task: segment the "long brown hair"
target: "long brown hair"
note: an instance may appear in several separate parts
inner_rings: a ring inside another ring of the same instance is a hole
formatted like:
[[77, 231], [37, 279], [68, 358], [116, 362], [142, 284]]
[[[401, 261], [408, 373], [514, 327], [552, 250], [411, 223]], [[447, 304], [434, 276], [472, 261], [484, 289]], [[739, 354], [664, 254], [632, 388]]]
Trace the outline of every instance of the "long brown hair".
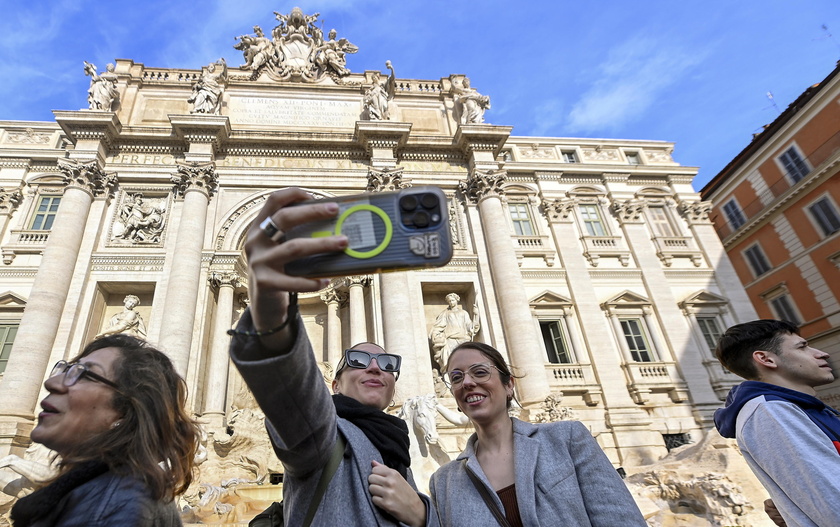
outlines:
[[171, 500], [186, 490], [193, 478], [194, 458], [198, 447], [199, 427], [186, 411], [187, 386], [184, 380], [177, 374], [171, 361], [166, 355], [145, 341], [125, 334], [115, 334], [92, 341], [73, 362], [103, 348], [117, 348], [121, 356], [114, 364], [114, 380], [120, 391], [114, 391], [112, 406], [121, 417], [113, 427], [83, 442], [64, 455], [60, 463], [63, 471], [85, 462], [96, 460], [106, 463], [113, 472], [123, 475], [130, 475], [144, 482], [156, 500]]

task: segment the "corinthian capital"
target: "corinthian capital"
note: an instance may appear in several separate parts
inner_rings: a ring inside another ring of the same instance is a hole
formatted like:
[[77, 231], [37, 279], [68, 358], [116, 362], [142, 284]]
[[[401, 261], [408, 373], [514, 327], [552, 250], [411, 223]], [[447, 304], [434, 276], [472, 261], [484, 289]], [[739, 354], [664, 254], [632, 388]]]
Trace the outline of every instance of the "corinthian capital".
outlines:
[[86, 192], [93, 196], [110, 191], [115, 185], [117, 181], [116, 173], [106, 174], [95, 160], [85, 162], [66, 159], [57, 159], [58, 166], [61, 171], [64, 182], [67, 186], [77, 188]]
[[320, 297], [323, 302], [327, 304], [335, 303], [340, 304], [347, 300], [347, 292], [337, 289], [336, 284], [331, 284], [327, 288], [320, 293]]
[[544, 199], [542, 202], [542, 207], [547, 219], [552, 222], [572, 222], [572, 213], [574, 210], [577, 203], [574, 199], [568, 198], [550, 200]]
[[22, 195], [20, 189], [8, 190], [8, 191], [4, 188], [0, 188], [0, 213], [8, 213], [15, 209], [19, 204], [22, 198]]
[[469, 199], [476, 202], [488, 196], [504, 196], [503, 184], [506, 182], [507, 174], [505, 170], [491, 170], [485, 171], [474, 169], [466, 181], [459, 182], [459, 190]]
[[215, 170], [215, 164], [211, 162], [207, 163], [191, 162], [187, 163], [178, 163], [178, 169], [171, 179], [175, 186], [176, 192], [182, 195], [190, 191], [198, 191], [203, 193], [208, 197], [215, 191], [218, 185], [218, 177]]
[[700, 223], [709, 223], [710, 221], [709, 217], [713, 204], [708, 201], [696, 201], [692, 202], [680, 202], [678, 209], [680, 213], [686, 220], [689, 224]]
[[630, 199], [623, 201], [617, 201], [612, 204], [612, 209], [616, 217], [620, 223], [638, 223], [642, 221], [642, 216], [645, 206], [645, 201], [637, 199]]
[[230, 286], [235, 288], [241, 285], [242, 279], [240, 275], [234, 271], [213, 271], [207, 279], [214, 288], [219, 288], [222, 286]]
[[411, 185], [410, 181], [404, 181], [403, 176], [404, 168], [400, 167], [379, 169], [370, 167], [367, 178], [368, 178], [367, 192], [376, 192], [393, 191], [410, 187]]

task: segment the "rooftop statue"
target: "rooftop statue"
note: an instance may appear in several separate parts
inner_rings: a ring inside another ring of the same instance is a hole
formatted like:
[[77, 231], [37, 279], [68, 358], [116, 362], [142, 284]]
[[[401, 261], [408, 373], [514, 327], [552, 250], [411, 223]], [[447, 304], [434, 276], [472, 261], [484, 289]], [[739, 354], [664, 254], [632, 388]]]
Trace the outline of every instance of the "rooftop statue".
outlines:
[[84, 69], [85, 75], [91, 77], [88, 93], [88, 102], [90, 110], [94, 110], [111, 111], [115, 101], [119, 98], [119, 94], [116, 88], [117, 80], [117, 76], [114, 72], [114, 65], [110, 63], [106, 65], [106, 72], [97, 75], [97, 69], [94, 64], [84, 61]]
[[395, 73], [390, 61], [386, 61], [386, 66], [391, 72], [388, 78], [384, 84], [380, 82], [381, 76], [379, 72], [373, 72], [372, 85], [366, 89], [363, 100], [364, 107], [367, 120], [390, 120], [389, 105], [390, 101], [394, 99], [395, 85]]
[[342, 78], [350, 74], [350, 70], [346, 67], [346, 54], [356, 53], [359, 49], [345, 38], [337, 38], [337, 33], [334, 29], [329, 32], [325, 41], [322, 29], [315, 24], [320, 14], [305, 15], [300, 8], [295, 7], [289, 14], [274, 13], [279, 23], [271, 32], [271, 41], [266, 37], [258, 26], [254, 27], [256, 36], [244, 35], [236, 37], [237, 43], [234, 47], [243, 52], [245, 63], [239, 68], [253, 72], [253, 79], [264, 71], [275, 80], [290, 80], [304, 82], [319, 82], [328, 77], [338, 84], [343, 84]]
[[479, 124], [484, 122], [484, 114], [485, 110], [490, 109], [490, 100], [489, 96], [482, 95], [476, 90], [470, 86], [469, 78], [465, 77], [460, 85], [453, 82], [452, 90], [456, 107], [460, 110], [460, 124]]
[[222, 104], [222, 97], [227, 79], [227, 65], [224, 59], [220, 58], [217, 62], [208, 64], [202, 73], [201, 78], [192, 86], [192, 94], [187, 100], [194, 105], [189, 113], [198, 114], [219, 115]]

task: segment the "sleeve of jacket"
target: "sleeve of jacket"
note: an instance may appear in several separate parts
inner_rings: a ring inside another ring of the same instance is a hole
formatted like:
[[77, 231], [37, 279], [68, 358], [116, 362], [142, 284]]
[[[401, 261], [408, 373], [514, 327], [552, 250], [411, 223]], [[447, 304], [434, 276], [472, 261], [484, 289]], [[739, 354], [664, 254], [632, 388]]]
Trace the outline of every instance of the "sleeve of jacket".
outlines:
[[[237, 335], [232, 340], [230, 350], [231, 359], [245, 380], [266, 417], [266, 426], [277, 456], [288, 473], [297, 477], [302, 477], [324, 466], [329, 458], [336, 439], [336, 412], [330, 395], [317, 364], [307, 335], [299, 315], [295, 321], [297, 337], [292, 349], [285, 353], [272, 355], [261, 348], [258, 338]], [[245, 311], [236, 329], [254, 331], [250, 310]]]
[[807, 516], [817, 525], [840, 525], [840, 502], [837, 498], [840, 494], [840, 456], [828, 437], [796, 405], [782, 401], [768, 401], [759, 405], [745, 422], [740, 432], [739, 443], [754, 463], [760, 467], [778, 488], [800, 511], [790, 510], [790, 503], [777, 497], [772, 486], [763, 481], [783, 516], [787, 518], [794, 518], [803, 514]]
[[629, 490], [597, 442], [582, 423], [576, 421], [571, 433], [570, 452], [573, 459], [578, 480], [588, 516], [593, 527], [605, 527], [614, 526], [617, 518], [621, 518], [621, 525], [643, 527], [647, 525]]

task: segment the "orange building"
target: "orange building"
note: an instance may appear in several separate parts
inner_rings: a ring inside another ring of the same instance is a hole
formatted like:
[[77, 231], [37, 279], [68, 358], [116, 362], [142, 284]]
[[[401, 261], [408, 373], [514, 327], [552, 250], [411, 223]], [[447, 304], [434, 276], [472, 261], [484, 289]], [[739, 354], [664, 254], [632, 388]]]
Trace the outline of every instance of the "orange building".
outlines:
[[[800, 325], [802, 334], [816, 347], [830, 353], [836, 371], [840, 372], [840, 218], [840, 63], [823, 81], [808, 88], [701, 190], [702, 199], [714, 202], [711, 218], [727, 252], [760, 318], [787, 319]], [[819, 391], [820, 397], [833, 406], [840, 407], [840, 382], [835, 382]]]

